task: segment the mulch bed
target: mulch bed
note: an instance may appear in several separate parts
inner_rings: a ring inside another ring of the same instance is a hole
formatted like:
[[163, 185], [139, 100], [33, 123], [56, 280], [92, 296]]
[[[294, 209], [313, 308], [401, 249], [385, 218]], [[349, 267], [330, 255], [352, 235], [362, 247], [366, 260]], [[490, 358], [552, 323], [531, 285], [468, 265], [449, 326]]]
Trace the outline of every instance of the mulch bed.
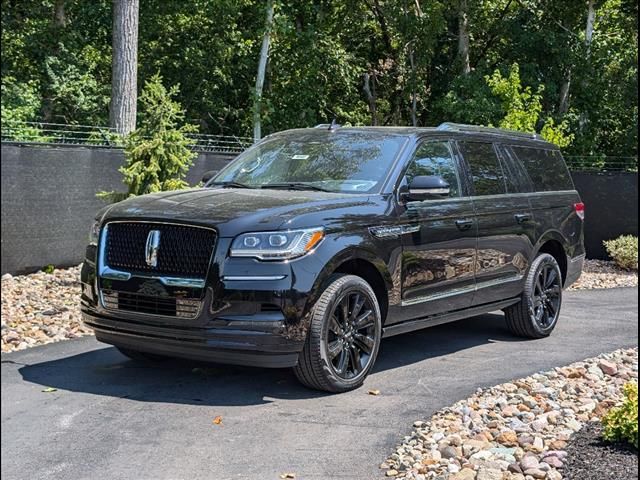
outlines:
[[602, 426], [598, 421], [587, 425], [572, 437], [566, 450], [568, 454], [564, 466], [563, 475], [565, 480], [634, 480], [638, 478], [638, 451], [626, 444], [610, 443], [602, 441]]

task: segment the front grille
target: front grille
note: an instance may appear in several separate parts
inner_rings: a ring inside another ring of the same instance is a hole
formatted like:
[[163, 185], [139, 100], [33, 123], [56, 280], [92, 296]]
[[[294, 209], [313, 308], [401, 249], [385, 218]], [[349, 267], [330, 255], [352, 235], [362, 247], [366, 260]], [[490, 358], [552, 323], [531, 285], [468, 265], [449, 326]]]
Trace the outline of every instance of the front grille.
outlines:
[[185, 318], [195, 318], [199, 312], [201, 301], [197, 300], [171, 297], [164, 297], [139, 294], [105, 289], [102, 292], [102, 299], [104, 307], [111, 310], [121, 310], [140, 313]]
[[[106, 265], [114, 269], [135, 273], [150, 273], [157, 275], [205, 278], [216, 240], [216, 232], [210, 229], [171, 224], [154, 223], [118, 222], [108, 224], [105, 253], [105, 259]], [[157, 258], [157, 264], [154, 268], [146, 263], [146, 248], [147, 238], [151, 230], [160, 230], [160, 241]]]

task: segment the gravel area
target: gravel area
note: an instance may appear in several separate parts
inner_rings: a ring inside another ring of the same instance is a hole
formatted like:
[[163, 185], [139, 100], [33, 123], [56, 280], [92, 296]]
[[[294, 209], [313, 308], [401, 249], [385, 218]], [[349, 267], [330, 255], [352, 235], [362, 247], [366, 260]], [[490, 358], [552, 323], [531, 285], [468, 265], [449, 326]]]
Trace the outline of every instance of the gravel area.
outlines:
[[38, 272], [33, 274], [17, 276], [2, 275], [1, 327], [2, 335], [1, 351], [6, 352], [25, 349], [29, 347], [91, 334], [91, 330], [83, 326], [80, 320], [79, 298], [80, 290], [79, 274], [80, 266], [68, 269], [57, 269], [52, 273]]
[[606, 443], [602, 441], [602, 426], [598, 421], [589, 424], [571, 438], [567, 451], [568, 455], [565, 463], [564, 476], [565, 480], [634, 480], [638, 478], [638, 451], [631, 446], [624, 444], [618, 444]]
[[388, 477], [421, 480], [562, 480], [565, 465], [576, 460], [568, 457], [574, 450], [568, 448], [570, 438], [587, 424], [598, 420], [610, 408], [623, 400], [622, 388], [625, 383], [638, 378], [638, 349], [617, 350], [617, 351], [486, 389], [480, 389], [472, 396], [438, 412], [431, 419], [415, 421], [413, 431], [387, 460], [380, 466]]
[[628, 287], [638, 287], [638, 271], [628, 271], [620, 268], [613, 261], [593, 260], [585, 260], [582, 274], [578, 281], [569, 289], [590, 289], [605, 288]]

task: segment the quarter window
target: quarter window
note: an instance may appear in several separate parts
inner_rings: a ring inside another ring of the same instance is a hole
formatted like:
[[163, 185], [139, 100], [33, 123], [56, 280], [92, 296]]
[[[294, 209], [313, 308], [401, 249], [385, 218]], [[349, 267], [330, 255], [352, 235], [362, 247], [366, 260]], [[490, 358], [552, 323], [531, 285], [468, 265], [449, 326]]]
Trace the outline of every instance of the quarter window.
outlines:
[[554, 150], [526, 147], [512, 146], [511, 149], [526, 168], [532, 181], [536, 191], [573, 190], [574, 188], [569, 172], [559, 151]]
[[460, 196], [460, 184], [456, 165], [447, 142], [433, 141], [424, 143], [418, 147], [411, 162], [406, 174], [407, 180], [410, 183], [413, 178], [417, 176], [439, 176], [449, 183], [451, 197], [456, 197]]
[[506, 194], [506, 188], [504, 178], [504, 174], [494, 147], [492, 143], [476, 142], [459, 142], [461, 152], [469, 167], [472, 175], [475, 192], [478, 196], [502, 194]]

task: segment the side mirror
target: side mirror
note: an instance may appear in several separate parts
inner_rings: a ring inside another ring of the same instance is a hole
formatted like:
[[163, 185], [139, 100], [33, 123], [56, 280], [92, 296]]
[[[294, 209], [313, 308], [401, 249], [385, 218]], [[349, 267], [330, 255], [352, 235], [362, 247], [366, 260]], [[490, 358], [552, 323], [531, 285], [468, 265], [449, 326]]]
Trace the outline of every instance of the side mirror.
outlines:
[[403, 193], [403, 197], [408, 201], [419, 201], [436, 198], [444, 198], [450, 195], [450, 186], [441, 176], [415, 176], [409, 185], [407, 190]]
[[217, 170], [212, 170], [205, 172], [202, 177], [202, 181], [204, 185], [205, 184], [212, 178], [217, 175], [219, 171]]

